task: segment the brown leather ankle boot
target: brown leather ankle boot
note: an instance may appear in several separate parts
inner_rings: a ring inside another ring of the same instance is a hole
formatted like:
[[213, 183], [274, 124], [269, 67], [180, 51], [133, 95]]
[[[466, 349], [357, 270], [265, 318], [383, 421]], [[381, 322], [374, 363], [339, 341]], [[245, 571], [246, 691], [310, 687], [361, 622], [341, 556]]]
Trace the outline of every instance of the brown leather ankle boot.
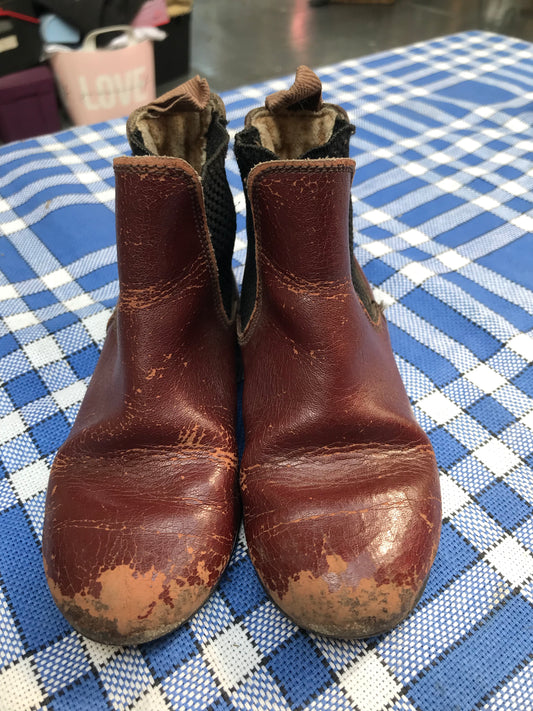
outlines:
[[293, 88], [268, 97], [265, 108], [253, 110], [247, 117], [245, 129], [236, 137], [236, 154], [243, 175], [249, 210], [249, 256], [242, 290], [240, 339], [244, 366], [243, 411], [246, 441], [240, 476], [246, 533], [251, 558], [267, 592], [279, 607], [300, 626], [327, 635], [347, 638], [372, 636], [390, 629], [409, 613], [421, 594], [438, 547], [441, 512], [438, 472], [430, 442], [415, 420], [393, 356], [385, 319], [352, 252], [350, 191], [355, 165], [347, 156], [351, 127], [342, 108], [322, 103], [320, 81], [308, 68], [300, 67]]
[[235, 367], [235, 328], [236, 294], [231, 268], [236, 213], [223, 167], [228, 141], [223, 103], [198, 77], [131, 115], [127, 132], [135, 157], [115, 159], [117, 245], [120, 293], [98, 364], [70, 435], [57, 454], [49, 481], [43, 539], [43, 554], [47, 578], [55, 601], [70, 623], [84, 635], [101, 642], [117, 644], [141, 643], [172, 631], [195, 612], [208, 598], [230, 558], [239, 520], [236, 478], [237, 456], [234, 428], [236, 402]]

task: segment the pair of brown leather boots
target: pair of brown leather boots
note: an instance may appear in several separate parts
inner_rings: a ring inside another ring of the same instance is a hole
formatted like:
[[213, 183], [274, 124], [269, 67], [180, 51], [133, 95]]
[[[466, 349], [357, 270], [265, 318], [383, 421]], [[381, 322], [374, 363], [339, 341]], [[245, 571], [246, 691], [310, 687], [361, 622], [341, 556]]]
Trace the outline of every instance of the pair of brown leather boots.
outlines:
[[[335, 637], [365, 637], [388, 630], [408, 614], [421, 594], [438, 546], [441, 513], [438, 474], [431, 445], [414, 418], [392, 354], [385, 319], [353, 254], [350, 191], [355, 163], [347, 157], [353, 129], [343, 108], [322, 102], [320, 81], [308, 68], [300, 67], [293, 87], [266, 98], [266, 107], [252, 110], [234, 144], [244, 183], [248, 218], [248, 249], [240, 307], [231, 265], [236, 215], [224, 168], [228, 139], [223, 101], [198, 77], [131, 114], [127, 132], [134, 156], [115, 159], [117, 240], [120, 293], [100, 358], [71, 433], [55, 458], [48, 489], [43, 545], [46, 574], [55, 602], [72, 625], [89, 638], [112, 644], [140, 643], [164, 635], [186, 621], [208, 598], [229, 561], [240, 522], [241, 502], [251, 559], [270, 598], [301, 627]], [[240, 495], [235, 431], [238, 340], [244, 371], [243, 412], [246, 442], [240, 470]]]

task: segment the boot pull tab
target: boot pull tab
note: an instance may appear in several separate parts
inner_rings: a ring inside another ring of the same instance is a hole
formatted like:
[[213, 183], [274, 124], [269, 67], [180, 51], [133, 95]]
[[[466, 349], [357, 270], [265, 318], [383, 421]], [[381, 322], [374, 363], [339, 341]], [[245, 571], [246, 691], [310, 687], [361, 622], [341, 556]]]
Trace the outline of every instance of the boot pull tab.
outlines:
[[210, 89], [207, 80], [197, 75], [184, 83], [164, 94], [156, 100], [144, 107], [145, 110], [150, 117], [155, 118], [160, 114], [169, 111], [192, 111], [200, 112], [204, 110], [207, 106], [211, 96]]
[[[205, 135], [215, 112], [225, 122], [225, 109], [220, 97], [211, 93], [207, 80], [197, 75], [151, 102], [133, 111], [127, 120], [127, 137], [134, 155], [161, 155], [182, 157], [199, 169], [205, 159]], [[186, 149], [191, 146], [199, 149], [196, 155], [185, 155]], [[188, 137], [185, 145], [184, 136]]]
[[319, 111], [322, 107], [323, 103], [322, 98], [322, 85], [318, 76], [308, 66], [302, 65], [297, 68], [295, 80], [292, 86], [287, 90], [281, 90], [272, 94], [266, 98], [265, 105], [270, 112], [275, 113], [286, 110], [296, 111], [300, 110], [307, 111]]

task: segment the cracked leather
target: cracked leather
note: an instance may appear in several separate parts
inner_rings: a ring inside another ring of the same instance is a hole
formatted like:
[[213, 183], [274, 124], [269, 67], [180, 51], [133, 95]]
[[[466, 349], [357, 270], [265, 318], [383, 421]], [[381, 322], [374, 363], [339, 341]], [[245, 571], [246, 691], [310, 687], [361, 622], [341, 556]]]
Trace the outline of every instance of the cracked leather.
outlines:
[[237, 452], [234, 429], [236, 403], [234, 322], [226, 317], [219, 290], [216, 265], [206, 222], [202, 189], [198, 174], [186, 161], [177, 158], [137, 157], [115, 159], [117, 242], [120, 295], [96, 369], [70, 435], [56, 456], [49, 483], [42, 550], [48, 582], [56, 603], [73, 626], [88, 637], [105, 643], [124, 644], [143, 642], [171, 631], [196, 611], [212, 591], [231, 555], [240, 515], [236, 482]]
[[[257, 244], [257, 296], [252, 316], [240, 335], [245, 377], [243, 403], [246, 443], [240, 474], [246, 535], [252, 560], [268, 594], [299, 626], [327, 635], [348, 638], [366, 637], [389, 630], [407, 615], [420, 597], [438, 546], [441, 518], [438, 472], [431, 444], [414, 417], [392, 353], [386, 322], [380, 308], [370, 316], [352, 282], [348, 219], [354, 162], [346, 157], [318, 160], [279, 160], [257, 164], [246, 180]], [[373, 301], [368, 284], [362, 276], [367, 304]]]

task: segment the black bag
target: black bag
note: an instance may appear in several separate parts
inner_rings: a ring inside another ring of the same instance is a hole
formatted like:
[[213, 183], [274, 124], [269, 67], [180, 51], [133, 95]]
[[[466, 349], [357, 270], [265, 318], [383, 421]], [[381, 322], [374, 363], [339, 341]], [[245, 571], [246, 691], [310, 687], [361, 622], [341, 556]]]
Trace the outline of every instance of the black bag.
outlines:
[[67, 22], [80, 30], [83, 35], [95, 29], [115, 25], [130, 24], [143, 4], [145, 0], [79, 0], [75, 3], [70, 0], [40, 0], [41, 5]]
[[41, 48], [41, 41], [38, 22], [31, 0], [0, 0], [0, 51], [0, 76], [6, 75], [33, 67], [39, 63]]

